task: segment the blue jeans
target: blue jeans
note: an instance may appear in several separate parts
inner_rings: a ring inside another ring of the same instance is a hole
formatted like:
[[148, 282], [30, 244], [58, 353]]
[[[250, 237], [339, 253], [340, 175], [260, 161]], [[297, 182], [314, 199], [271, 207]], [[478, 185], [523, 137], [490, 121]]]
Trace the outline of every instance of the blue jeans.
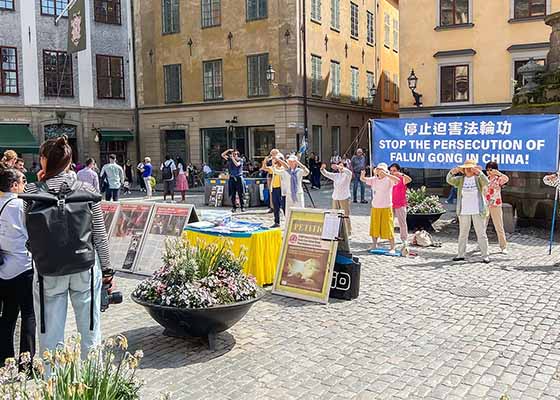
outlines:
[[[65, 328], [67, 313], [68, 297], [70, 297], [75, 316], [77, 329], [81, 336], [81, 353], [82, 359], [86, 358], [90, 348], [100, 344], [101, 340], [100, 319], [100, 297], [102, 281], [102, 273], [98, 261], [94, 267], [93, 288], [94, 295], [93, 302], [93, 330], [90, 329], [91, 280], [91, 270], [70, 275], [43, 277], [44, 287], [44, 305], [45, 333], [41, 333], [39, 328], [39, 354], [43, 354], [46, 349], [54, 350], [59, 343], [63, 343], [65, 339]], [[34, 305], [37, 323], [40, 328], [40, 317], [41, 319], [39, 286], [37, 273], [34, 275]]]
[[452, 186], [447, 199], [446, 202], [450, 204], [454, 203], [457, 197], [457, 191], [456, 187]]
[[364, 201], [365, 195], [365, 184], [361, 181], [359, 176], [354, 176], [353, 181], [353, 201], [356, 202], [357, 200], [357, 195], [358, 185], [360, 188], [361, 201]]
[[119, 193], [120, 189], [115, 189], [107, 188], [106, 191], [106, 201], [111, 201], [111, 199], [114, 201], [119, 201]]

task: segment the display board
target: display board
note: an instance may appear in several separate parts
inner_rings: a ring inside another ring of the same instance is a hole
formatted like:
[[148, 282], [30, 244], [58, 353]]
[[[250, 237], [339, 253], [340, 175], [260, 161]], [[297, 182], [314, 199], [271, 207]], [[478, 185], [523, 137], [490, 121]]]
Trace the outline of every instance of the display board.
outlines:
[[110, 251], [111, 261], [114, 268], [131, 272], [135, 267], [146, 229], [154, 205], [153, 203], [131, 202], [121, 203], [116, 215], [110, 238]]
[[272, 292], [281, 295], [324, 303], [328, 303], [329, 294], [331, 285], [338, 243], [338, 237], [332, 236], [332, 232], [338, 232], [337, 226], [325, 227], [325, 218], [328, 224], [336, 223], [336, 219], [325, 217], [330, 214], [344, 215], [341, 211], [333, 210], [329, 211], [312, 209], [295, 208], [291, 210], [284, 237]]
[[214, 184], [213, 186], [212, 184], [209, 200], [209, 205], [212, 206], [217, 207], [221, 207], [223, 202], [224, 186], [225, 185]]
[[121, 203], [115, 202], [111, 202], [101, 201], [101, 207], [103, 214], [105, 226], [108, 237], [110, 237], [115, 220], [115, 217], [118, 212]]
[[134, 269], [135, 273], [150, 275], [162, 266], [162, 256], [165, 245], [166, 238], [180, 238], [186, 225], [190, 223], [199, 221], [193, 204], [155, 204], [146, 229], [139, 256]]

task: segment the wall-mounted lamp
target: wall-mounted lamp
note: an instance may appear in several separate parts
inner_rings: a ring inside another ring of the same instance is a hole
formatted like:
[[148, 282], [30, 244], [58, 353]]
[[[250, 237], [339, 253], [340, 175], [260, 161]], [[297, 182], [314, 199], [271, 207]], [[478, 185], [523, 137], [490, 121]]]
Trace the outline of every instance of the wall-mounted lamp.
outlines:
[[415, 106], [418, 107], [422, 106], [422, 100], [421, 102], [422, 94], [416, 92], [417, 84], [419, 79], [418, 78], [415, 74], [414, 69], [412, 69], [410, 75], [407, 79], [409, 87], [415, 100]]
[[286, 44], [289, 44], [289, 39], [291, 35], [290, 31], [288, 30], [290, 29], [287, 29], [284, 34], [284, 36], [286, 40]]
[[232, 42], [233, 36], [232, 32], [229, 32], [227, 37], [229, 44], [229, 48], [231, 51], [232, 47]]
[[281, 88], [287, 91], [288, 95], [289, 94], [291, 90], [291, 86], [287, 84], [274, 82], [275, 80], [275, 76], [276, 72], [273, 68], [271, 64], [269, 64], [265, 75], [266, 79], [269, 83], [271, 85], [276, 88]]
[[190, 39], [188, 40], [187, 44], [189, 47], [189, 53], [191, 57], [192, 55], [192, 50], [193, 42], [192, 38], [188, 38]]

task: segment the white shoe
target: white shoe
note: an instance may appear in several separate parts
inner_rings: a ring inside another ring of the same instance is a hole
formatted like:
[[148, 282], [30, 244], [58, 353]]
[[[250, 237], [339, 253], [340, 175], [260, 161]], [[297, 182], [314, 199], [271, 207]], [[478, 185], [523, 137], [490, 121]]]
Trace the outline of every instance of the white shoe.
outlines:
[[501, 254], [507, 255], [508, 254], [508, 250], [505, 248], [503, 249], [501, 249]]
[[390, 249], [392, 250], [389, 250], [388, 254], [393, 255], [397, 254], [396, 253], [395, 249]]

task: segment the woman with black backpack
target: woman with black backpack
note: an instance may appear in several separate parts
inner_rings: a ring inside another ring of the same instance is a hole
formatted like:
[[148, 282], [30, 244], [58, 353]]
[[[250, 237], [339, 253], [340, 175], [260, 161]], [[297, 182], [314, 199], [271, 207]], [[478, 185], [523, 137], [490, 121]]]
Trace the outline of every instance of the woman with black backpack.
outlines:
[[0, 165], [0, 324], [0, 369], [4, 364], [6, 358], [14, 357], [14, 334], [19, 313], [21, 312], [20, 348], [19, 355], [28, 351], [33, 358], [35, 352], [35, 333], [36, 327], [33, 303], [33, 274], [31, 257], [26, 248], [26, 243], [28, 236], [24, 221], [24, 204], [22, 200], [17, 198], [17, 194], [24, 191], [26, 180], [24, 174], [17, 170]]
[[[35, 271], [34, 298], [36, 315], [40, 321], [40, 331], [39, 342], [41, 355], [47, 349], [54, 350], [58, 343], [63, 342], [67, 312], [68, 297], [70, 297], [76, 320], [77, 329], [81, 336], [81, 348], [82, 358], [86, 357], [90, 348], [100, 343], [101, 339], [100, 320], [100, 299], [102, 283], [102, 270], [108, 272], [111, 268], [108, 243], [100, 202], [100, 196], [92, 186], [86, 183], [76, 181], [75, 176], [69, 173], [72, 157], [72, 151], [65, 136], [43, 142], [39, 152], [41, 169], [38, 175], [39, 182], [29, 184], [26, 188], [26, 195], [22, 196], [26, 201], [26, 219], [29, 236], [29, 246], [33, 256]], [[47, 232], [52, 231], [57, 233], [51, 236]]]

